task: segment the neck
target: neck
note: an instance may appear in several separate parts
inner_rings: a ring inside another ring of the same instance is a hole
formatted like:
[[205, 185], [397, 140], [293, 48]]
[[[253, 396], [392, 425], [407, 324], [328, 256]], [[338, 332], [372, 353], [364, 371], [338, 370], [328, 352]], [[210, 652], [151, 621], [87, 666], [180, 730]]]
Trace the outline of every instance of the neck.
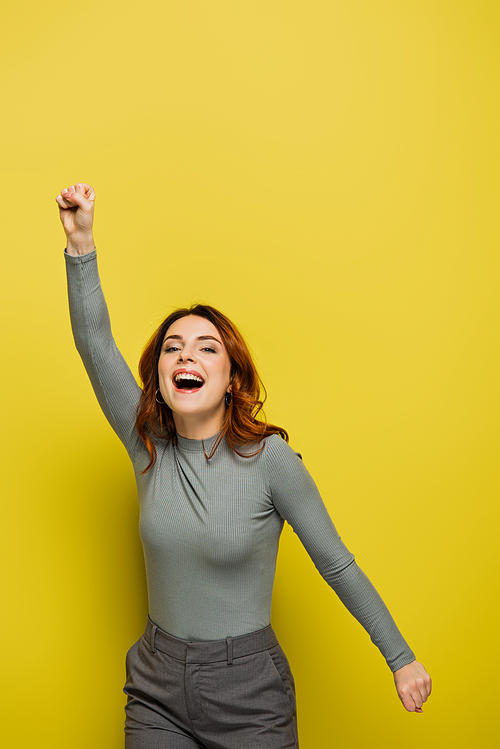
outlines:
[[173, 417], [177, 434], [187, 439], [198, 440], [208, 439], [218, 433], [222, 427], [222, 417], [218, 414], [204, 420], [200, 420], [199, 416], [190, 417], [186, 415], [180, 415], [173, 412]]

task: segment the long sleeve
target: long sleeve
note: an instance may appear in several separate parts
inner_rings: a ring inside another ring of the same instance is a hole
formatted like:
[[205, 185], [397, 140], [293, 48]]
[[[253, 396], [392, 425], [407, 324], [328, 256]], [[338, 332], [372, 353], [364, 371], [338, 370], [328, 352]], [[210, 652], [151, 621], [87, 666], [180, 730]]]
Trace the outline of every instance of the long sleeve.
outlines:
[[399, 631], [389, 611], [373, 585], [357, 564], [353, 555], [346, 547], [337, 532], [312, 478], [299, 457], [281, 438], [274, 437], [267, 440], [267, 460], [270, 488], [274, 504], [278, 512], [294, 529], [321, 575], [337, 594], [342, 602], [368, 633], [373, 643], [379, 648], [392, 672], [415, 660], [415, 656]]
[[132, 460], [143, 445], [135, 429], [136, 410], [141, 391], [116, 345], [112, 335], [108, 311], [101, 287], [98, 271], [96, 251], [77, 257], [65, 253], [67, 274], [69, 305], [72, 329], [76, 346], [81, 357], [102, 410], [111, 426], [125, 446]]

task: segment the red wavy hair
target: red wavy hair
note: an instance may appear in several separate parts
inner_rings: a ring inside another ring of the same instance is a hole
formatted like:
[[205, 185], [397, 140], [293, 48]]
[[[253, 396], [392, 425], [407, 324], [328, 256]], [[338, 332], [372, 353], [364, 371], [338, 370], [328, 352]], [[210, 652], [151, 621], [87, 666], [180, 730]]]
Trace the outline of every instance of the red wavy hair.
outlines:
[[[215, 326], [221, 336], [231, 361], [231, 400], [225, 411], [222, 427], [218, 437], [207, 459], [212, 457], [224, 436], [232, 450], [243, 457], [251, 457], [261, 451], [263, 447], [250, 454], [238, 452], [237, 446], [258, 443], [271, 434], [278, 434], [288, 442], [288, 433], [282, 428], [257, 419], [266, 398], [266, 393], [244, 339], [234, 324], [221, 312], [208, 305], [196, 304], [188, 308], [181, 308], [174, 311], [162, 322], [145, 347], [139, 363], [139, 372], [143, 385], [136, 418], [136, 428], [150, 455], [150, 461], [143, 473], [149, 471], [155, 464], [157, 455], [152, 436], [176, 442], [176, 432], [172, 412], [169, 406], [156, 400], [156, 392], [159, 386], [158, 375], [158, 366], [162, 345], [168, 328], [177, 320], [185, 316], [194, 315], [207, 319]], [[261, 388], [264, 394], [261, 399]]]

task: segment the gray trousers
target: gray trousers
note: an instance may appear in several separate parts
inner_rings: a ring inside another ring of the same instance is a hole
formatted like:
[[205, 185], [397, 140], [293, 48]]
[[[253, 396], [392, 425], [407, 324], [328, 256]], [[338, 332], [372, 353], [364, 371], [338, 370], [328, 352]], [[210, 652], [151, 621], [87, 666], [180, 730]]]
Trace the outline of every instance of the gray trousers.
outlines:
[[125, 730], [125, 748], [130, 749], [298, 749], [295, 692], [294, 683], [288, 662], [271, 627], [241, 636], [218, 641], [190, 642], [172, 636], [155, 625], [149, 618], [143, 635], [128, 651], [126, 659], [127, 678], [124, 691], [127, 696]]

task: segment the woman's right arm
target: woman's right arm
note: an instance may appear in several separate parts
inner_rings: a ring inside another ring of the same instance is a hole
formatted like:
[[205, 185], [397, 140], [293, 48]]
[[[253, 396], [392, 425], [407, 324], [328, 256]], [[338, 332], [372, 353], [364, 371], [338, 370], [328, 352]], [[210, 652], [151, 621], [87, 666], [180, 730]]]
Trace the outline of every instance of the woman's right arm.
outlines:
[[101, 288], [97, 265], [97, 261], [92, 230], [95, 194], [91, 186], [81, 183], [64, 190], [56, 198], [60, 211], [60, 216], [67, 239], [66, 259], [70, 316], [76, 347], [82, 359], [101, 407], [110, 424], [124, 444], [130, 456], [134, 458], [142, 443], [135, 429], [136, 410], [141, 390], [113, 340], [107, 307]]

